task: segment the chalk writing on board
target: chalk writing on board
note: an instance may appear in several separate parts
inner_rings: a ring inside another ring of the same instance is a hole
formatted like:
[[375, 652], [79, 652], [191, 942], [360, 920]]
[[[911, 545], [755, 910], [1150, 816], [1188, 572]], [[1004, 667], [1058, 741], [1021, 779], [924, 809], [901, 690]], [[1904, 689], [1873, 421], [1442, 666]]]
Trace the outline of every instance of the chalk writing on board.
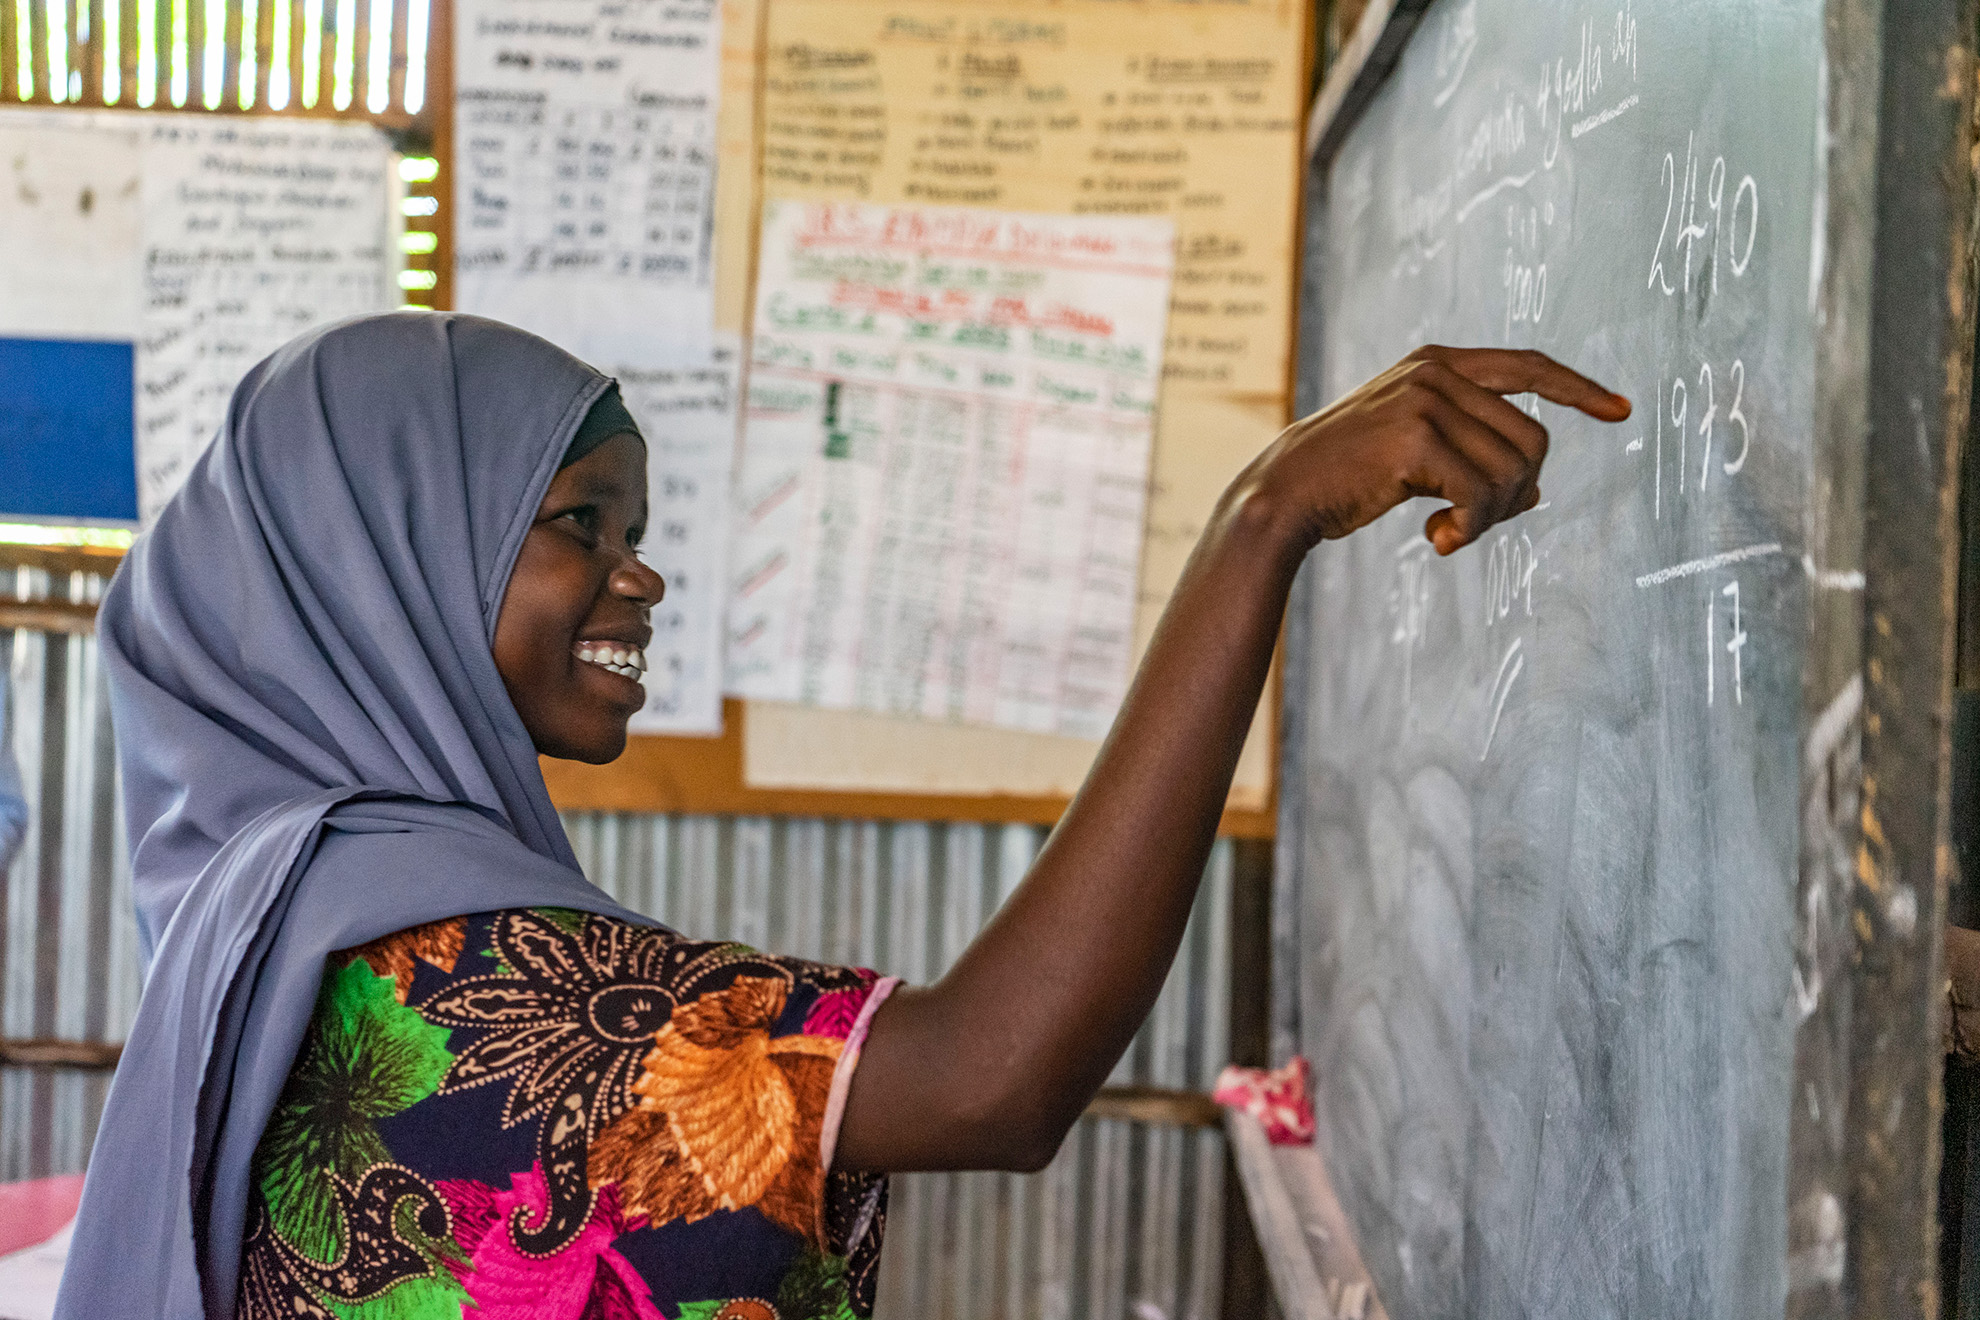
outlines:
[[1144, 217], [1062, 217], [910, 206], [777, 202], [766, 205], [741, 471], [728, 682], [740, 695], [1093, 737], [1105, 730], [1124, 691], [1131, 649], [1145, 492], [1174, 238], [1168, 222]]
[[[1597, 19], [1585, 19], [1576, 26], [1576, 45], [1571, 53], [1557, 54], [1550, 64], [1543, 62], [1536, 105], [1543, 133], [1548, 135], [1545, 165], [1551, 169], [1558, 158], [1564, 124], [1569, 140], [1576, 140], [1621, 118], [1641, 104], [1641, 93], [1634, 89], [1640, 78], [1638, 31], [1632, 1], [1614, 9], [1612, 27], [1606, 34]], [[1609, 81], [1621, 85], [1605, 92]]]
[[1486, 620], [1488, 629], [1506, 620], [1517, 611], [1527, 618], [1533, 617], [1533, 579], [1538, 567], [1538, 558], [1529, 532], [1523, 527], [1515, 532], [1502, 532], [1492, 540], [1486, 568]]
[[1458, 89], [1478, 44], [1477, 0], [1467, 0], [1461, 4], [1446, 5], [1438, 12], [1434, 21], [1435, 67], [1438, 86], [1432, 98], [1432, 106], [1442, 109]]
[[1428, 637], [1431, 588], [1429, 570], [1430, 543], [1426, 539], [1412, 538], [1405, 542], [1396, 556], [1395, 577], [1389, 591], [1389, 611], [1392, 621], [1390, 642], [1401, 649], [1401, 691], [1405, 719], [1414, 719], [1414, 671], [1417, 653], [1423, 648]]
[[[1671, 501], [1705, 495], [1716, 474], [1722, 483], [1741, 474], [1753, 450], [1754, 434], [1747, 388], [1747, 369], [1743, 358], [1735, 357], [1720, 374], [1708, 360], [1699, 364], [1696, 375], [1688, 380], [1682, 375], [1659, 381], [1652, 396], [1654, 443], [1645, 451], [1639, 439], [1631, 441], [1627, 453], [1646, 452], [1653, 464], [1652, 497], [1653, 519], [1664, 517], [1667, 484], [1671, 489]], [[1721, 381], [1727, 396], [1721, 397]]]
[[1525, 658], [1523, 654], [1524, 639], [1516, 636], [1506, 649], [1493, 682], [1488, 706], [1490, 713], [1483, 744], [1478, 755], [1480, 761], [1485, 760], [1489, 753], [1503, 715], [1507, 699], [1525, 666]]
[[369, 126], [278, 119], [146, 114], [142, 162], [144, 307], [136, 363], [136, 435], [140, 516], [147, 521], [161, 509], [221, 424], [234, 387], [249, 367], [289, 339], [315, 325], [397, 306], [396, 255], [391, 248], [390, 150], [382, 134]]
[[[1646, 288], [1659, 289], [1666, 296], [1691, 288], [1694, 263], [1710, 280], [1710, 293], [1717, 295], [1721, 255], [1733, 278], [1744, 276], [1752, 258], [1760, 221], [1759, 187], [1751, 174], [1743, 175], [1728, 195], [1729, 174], [1725, 156], [1716, 156], [1701, 176], [1702, 159], [1693, 134], [1688, 134], [1682, 161], [1674, 151], [1664, 153], [1659, 180], [1665, 194], [1664, 214], [1649, 266]], [[1682, 275], [1672, 282], [1682, 252]]]
[[1539, 205], [1521, 203], [1508, 205], [1505, 212], [1506, 244], [1501, 280], [1506, 298], [1502, 334], [1509, 339], [1515, 328], [1540, 325], [1547, 307], [1547, 265], [1544, 254], [1544, 246], [1555, 219], [1554, 203], [1550, 199]]
[[719, 4], [655, 0], [466, 0], [460, 8], [457, 59], [456, 307], [531, 328], [594, 364], [706, 362], [713, 317], [712, 198], [719, 68]]

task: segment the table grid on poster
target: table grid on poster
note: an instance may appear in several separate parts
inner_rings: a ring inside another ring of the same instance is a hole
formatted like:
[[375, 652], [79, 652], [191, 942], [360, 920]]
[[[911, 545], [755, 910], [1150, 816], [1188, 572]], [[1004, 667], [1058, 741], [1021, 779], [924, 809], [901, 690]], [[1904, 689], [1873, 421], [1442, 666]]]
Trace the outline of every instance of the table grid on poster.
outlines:
[[464, 105], [463, 166], [471, 186], [463, 222], [469, 262], [504, 261], [515, 274], [565, 271], [633, 279], [643, 284], [705, 286], [710, 278], [712, 239], [709, 210], [714, 152], [708, 116], [684, 117], [635, 108], [557, 104], [543, 99], [490, 98]]

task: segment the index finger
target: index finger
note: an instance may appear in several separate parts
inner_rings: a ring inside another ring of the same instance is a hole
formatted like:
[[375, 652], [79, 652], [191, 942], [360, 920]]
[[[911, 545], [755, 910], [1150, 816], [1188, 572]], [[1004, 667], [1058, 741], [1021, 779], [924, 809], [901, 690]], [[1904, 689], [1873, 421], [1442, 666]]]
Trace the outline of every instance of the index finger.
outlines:
[[1533, 392], [1555, 403], [1574, 408], [1601, 421], [1618, 422], [1630, 416], [1630, 401], [1537, 350], [1433, 347], [1424, 350], [1425, 355], [1441, 362], [1474, 383], [1499, 395]]

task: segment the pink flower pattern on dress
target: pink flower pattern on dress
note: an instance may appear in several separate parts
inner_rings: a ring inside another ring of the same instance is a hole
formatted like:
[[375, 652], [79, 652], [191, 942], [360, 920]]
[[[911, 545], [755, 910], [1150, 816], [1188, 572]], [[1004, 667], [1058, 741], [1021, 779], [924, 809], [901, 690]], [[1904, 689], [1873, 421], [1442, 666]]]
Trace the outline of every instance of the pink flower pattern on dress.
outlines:
[[454, 1270], [474, 1302], [476, 1320], [665, 1320], [633, 1265], [612, 1246], [619, 1234], [645, 1226], [644, 1216], [622, 1217], [615, 1188], [601, 1188], [590, 1219], [568, 1246], [547, 1257], [529, 1257], [517, 1249], [507, 1226], [518, 1207], [526, 1208], [525, 1224], [539, 1223], [547, 1207], [549, 1192], [539, 1164], [511, 1177], [511, 1190], [502, 1191], [473, 1180], [448, 1180], [437, 1185], [452, 1214], [456, 1240], [469, 1259], [468, 1267]]
[[855, 969], [861, 982], [858, 986], [824, 993], [820, 995], [808, 1014], [802, 1028], [802, 1035], [845, 1040], [850, 1036], [878, 978], [876, 973], [867, 969]]

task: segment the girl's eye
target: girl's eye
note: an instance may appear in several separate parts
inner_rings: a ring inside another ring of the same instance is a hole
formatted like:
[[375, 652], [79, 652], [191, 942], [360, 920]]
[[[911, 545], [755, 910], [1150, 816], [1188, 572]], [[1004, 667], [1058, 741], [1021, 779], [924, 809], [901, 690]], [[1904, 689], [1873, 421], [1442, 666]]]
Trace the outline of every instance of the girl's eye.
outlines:
[[599, 530], [599, 514], [596, 507], [588, 505], [567, 510], [558, 515], [559, 520], [568, 520], [576, 524], [590, 537], [597, 537]]

